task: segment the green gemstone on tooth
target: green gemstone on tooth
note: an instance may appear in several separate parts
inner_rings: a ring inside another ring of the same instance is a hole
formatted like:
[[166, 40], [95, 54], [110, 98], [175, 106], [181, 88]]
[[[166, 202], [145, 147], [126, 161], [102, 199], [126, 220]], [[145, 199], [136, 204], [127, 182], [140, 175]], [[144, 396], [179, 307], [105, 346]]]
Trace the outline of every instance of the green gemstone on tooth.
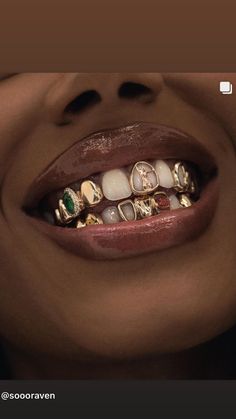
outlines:
[[68, 192], [65, 192], [63, 196], [63, 202], [66, 208], [66, 209], [70, 214], [74, 214], [75, 212], [75, 206], [73, 200]]

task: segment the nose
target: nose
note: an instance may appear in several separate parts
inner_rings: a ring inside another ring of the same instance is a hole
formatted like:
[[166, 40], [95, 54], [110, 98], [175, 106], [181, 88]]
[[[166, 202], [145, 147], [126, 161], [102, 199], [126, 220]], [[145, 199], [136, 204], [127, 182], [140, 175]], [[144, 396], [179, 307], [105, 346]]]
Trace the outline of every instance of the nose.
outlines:
[[57, 79], [46, 98], [45, 109], [47, 117], [49, 117], [51, 121], [57, 125], [68, 125], [79, 120], [84, 113], [91, 114], [96, 110], [96, 112], [109, 114], [112, 112], [122, 111], [130, 113], [131, 111], [145, 106], [155, 102], [163, 86], [163, 79], [161, 73], [119, 73], [99, 74], [63, 73], [58, 75]]

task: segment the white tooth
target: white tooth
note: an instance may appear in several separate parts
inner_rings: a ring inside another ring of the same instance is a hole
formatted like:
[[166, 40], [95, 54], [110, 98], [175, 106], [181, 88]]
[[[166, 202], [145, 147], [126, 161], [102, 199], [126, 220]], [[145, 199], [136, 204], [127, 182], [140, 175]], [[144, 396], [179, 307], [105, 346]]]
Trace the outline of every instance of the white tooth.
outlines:
[[105, 172], [102, 177], [102, 187], [104, 196], [109, 200], [114, 201], [122, 199], [127, 198], [132, 194], [131, 188], [127, 177], [125, 172], [123, 170], [119, 169], [116, 169]]
[[110, 206], [110, 207], [105, 208], [102, 213], [102, 218], [105, 224], [109, 224], [116, 223], [120, 222], [121, 220], [118, 209], [114, 206]]
[[160, 186], [167, 188], [172, 188], [174, 185], [174, 181], [171, 170], [166, 162], [162, 160], [157, 160], [154, 162], [154, 166], [157, 173], [159, 177], [159, 180]]
[[179, 201], [175, 195], [174, 194], [169, 196], [170, 204], [170, 209], [172, 210], [180, 208], [182, 208], [182, 207], [179, 202]]
[[55, 221], [53, 216], [50, 212], [46, 211], [43, 213], [44, 220], [45, 219], [49, 224], [54, 225], [55, 225]]

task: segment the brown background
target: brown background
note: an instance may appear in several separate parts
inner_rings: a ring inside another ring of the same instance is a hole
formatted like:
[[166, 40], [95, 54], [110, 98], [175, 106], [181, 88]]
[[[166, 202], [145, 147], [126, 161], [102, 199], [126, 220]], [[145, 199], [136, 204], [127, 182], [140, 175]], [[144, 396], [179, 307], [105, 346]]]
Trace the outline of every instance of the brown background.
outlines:
[[89, 0], [62, 0], [0, 0], [0, 71], [111, 71], [236, 71], [236, 1], [186, 0], [139, 1]]

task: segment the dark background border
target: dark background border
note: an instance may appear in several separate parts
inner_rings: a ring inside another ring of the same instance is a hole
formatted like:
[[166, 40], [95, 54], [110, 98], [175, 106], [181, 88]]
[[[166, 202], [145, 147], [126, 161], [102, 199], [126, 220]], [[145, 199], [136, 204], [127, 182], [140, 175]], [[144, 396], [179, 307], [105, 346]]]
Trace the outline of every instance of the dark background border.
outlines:
[[0, 0], [0, 63], [1, 71], [51, 71], [118, 72], [126, 71], [197, 72], [232, 72], [236, 71], [236, 0], [98, 0]]

